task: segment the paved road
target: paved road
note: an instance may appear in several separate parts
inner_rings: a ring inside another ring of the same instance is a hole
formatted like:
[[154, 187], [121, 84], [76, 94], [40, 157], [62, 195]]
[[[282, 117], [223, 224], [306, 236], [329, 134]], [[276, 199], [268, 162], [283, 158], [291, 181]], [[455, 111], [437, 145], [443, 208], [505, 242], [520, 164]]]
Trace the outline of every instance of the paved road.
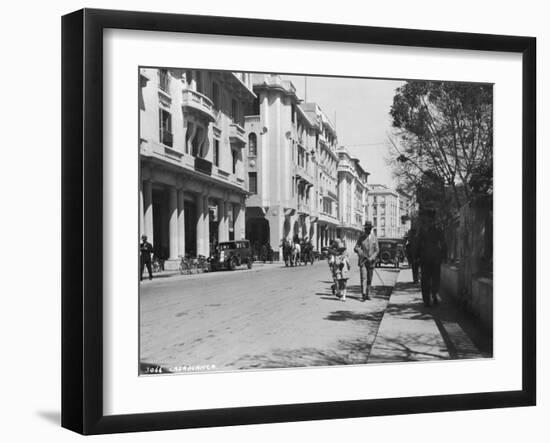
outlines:
[[357, 265], [353, 262], [347, 302], [338, 301], [331, 293], [327, 262], [317, 262], [313, 266], [289, 268], [274, 265], [230, 272], [221, 272], [181, 278], [176, 277], [144, 282], [141, 287], [140, 302], [141, 341], [140, 346], [142, 368], [187, 369], [207, 365], [217, 370], [358, 364], [366, 362], [390, 294], [399, 272], [392, 269], [379, 270], [374, 282], [376, 290], [372, 301], [360, 302], [359, 276]]

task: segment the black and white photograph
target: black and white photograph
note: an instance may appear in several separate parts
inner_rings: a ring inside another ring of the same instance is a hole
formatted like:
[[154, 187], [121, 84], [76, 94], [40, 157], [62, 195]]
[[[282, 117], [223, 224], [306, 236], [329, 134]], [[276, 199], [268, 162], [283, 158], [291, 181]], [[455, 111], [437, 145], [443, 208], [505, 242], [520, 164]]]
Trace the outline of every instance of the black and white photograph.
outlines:
[[186, 67], [139, 66], [137, 78], [139, 183], [132, 198], [139, 198], [139, 236], [136, 240], [136, 264], [139, 268], [139, 372], [141, 376], [396, 363], [421, 364], [451, 360], [493, 358], [493, 84], [422, 79], [394, 79], [325, 76], [302, 73], [237, 72]]

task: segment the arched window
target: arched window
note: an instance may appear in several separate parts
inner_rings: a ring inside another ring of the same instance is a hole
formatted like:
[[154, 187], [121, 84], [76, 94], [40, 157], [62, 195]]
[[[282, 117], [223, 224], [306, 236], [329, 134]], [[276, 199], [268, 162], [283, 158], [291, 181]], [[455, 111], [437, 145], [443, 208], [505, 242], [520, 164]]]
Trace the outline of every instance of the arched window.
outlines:
[[249, 149], [249, 156], [256, 156], [257, 154], [257, 137], [255, 133], [251, 133], [250, 132], [248, 141]]

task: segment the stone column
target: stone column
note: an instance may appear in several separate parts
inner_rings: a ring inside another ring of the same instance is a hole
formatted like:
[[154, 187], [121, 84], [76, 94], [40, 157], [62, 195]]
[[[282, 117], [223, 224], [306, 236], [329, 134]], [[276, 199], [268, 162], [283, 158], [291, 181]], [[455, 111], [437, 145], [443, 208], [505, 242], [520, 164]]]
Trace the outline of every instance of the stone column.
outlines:
[[210, 222], [209, 205], [209, 201], [208, 194], [203, 196], [203, 223], [204, 237], [202, 255], [208, 257], [210, 254]]
[[143, 233], [148, 237], [148, 241], [154, 246], [153, 223], [153, 213], [152, 190], [152, 181], [143, 181], [143, 197], [144, 219], [144, 226]]
[[185, 221], [184, 198], [184, 190], [180, 188], [177, 192], [178, 231], [178, 253], [181, 257], [185, 255]]
[[202, 254], [204, 247], [204, 233], [205, 235], [204, 226], [204, 200], [203, 195], [198, 194], [196, 198], [196, 210], [197, 214], [196, 227], [196, 251], [197, 255]]
[[319, 249], [318, 246], [318, 221], [317, 221], [313, 223], [313, 237], [311, 240], [312, 244], [314, 247], [314, 248], [318, 250]]
[[218, 239], [220, 242], [228, 240], [228, 234], [227, 211], [227, 203], [223, 200], [219, 200], [217, 204], [218, 210], [218, 217], [219, 221], [218, 230]]
[[237, 209], [237, 215], [235, 223], [235, 240], [240, 240], [244, 238], [245, 236], [245, 209], [244, 205], [238, 204], [236, 205]]
[[168, 216], [169, 218], [169, 260], [177, 260], [178, 256], [178, 200], [177, 189], [174, 187], [170, 187], [169, 190]]

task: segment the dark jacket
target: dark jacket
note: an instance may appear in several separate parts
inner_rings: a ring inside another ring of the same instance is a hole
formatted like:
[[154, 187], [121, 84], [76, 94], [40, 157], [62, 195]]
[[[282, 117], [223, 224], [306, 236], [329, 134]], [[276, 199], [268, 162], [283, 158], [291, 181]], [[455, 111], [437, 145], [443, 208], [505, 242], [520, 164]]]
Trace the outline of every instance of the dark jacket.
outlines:
[[142, 261], [146, 261], [146, 262], [151, 260], [151, 253], [153, 252], [153, 248], [151, 244], [149, 242], [145, 241], [140, 243], [140, 257]]
[[416, 256], [423, 262], [434, 262], [441, 263], [446, 257], [446, 246], [443, 233], [439, 228], [434, 225], [430, 226], [426, 226], [419, 229], [416, 242]]

